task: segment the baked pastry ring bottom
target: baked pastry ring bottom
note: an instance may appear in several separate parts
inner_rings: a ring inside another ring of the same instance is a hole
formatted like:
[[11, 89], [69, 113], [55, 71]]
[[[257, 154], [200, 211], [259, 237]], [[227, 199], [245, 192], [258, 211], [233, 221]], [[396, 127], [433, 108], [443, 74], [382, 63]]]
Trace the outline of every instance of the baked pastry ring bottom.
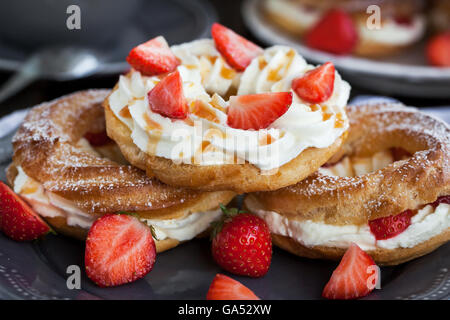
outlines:
[[[415, 109], [393, 104], [372, 105], [349, 107], [350, 128], [348, 137], [342, 148], [325, 167], [296, 185], [274, 191], [249, 194], [244, 201], [246, 208], [264, 218], [268, 223], [273, 235], [273, 240], [276, 245], [297, 255], [312, 258], [339, 259], [352, 241], [370, 254], [379, 265], [395, 265], [416, 258], [435, 249], [450, 240], [450, 172], [449, 168], [450, 148], [450, 130], [446, 124]], [[409, 210], [411, 224], [402, 232], [392, 237], [384, 239], [376, 238], [370, 227], [376, 219], [400, 215]]]
[[88, 134], [106, 137], [104, 114], [102, 103], [109, 91], [105, 90], [90, 90], [75, 93], [35, 107], [29, 113], [13, 139], [13, 162], [7, 170], [7, 178], [10, 185], [40, 214], [49, 222], [56, 231], [80, 239], [84, 239], [92, 222], [103, 214], [122, 211], [135, 213], [141, 220], [153, 226], [159, 239], [156, 243], [158, 253], [169, 249], [204, 232], [212, 221], [220, 215], [219, 203], [227, 204], [236, 195], [231, 191], [213, 192], [199, 192], [165, 185], [153, 177], [132, 166], [125, 164], [117, 146], [111, 141], [107, 141], [99, 146], [92, 145], [85, 138]]

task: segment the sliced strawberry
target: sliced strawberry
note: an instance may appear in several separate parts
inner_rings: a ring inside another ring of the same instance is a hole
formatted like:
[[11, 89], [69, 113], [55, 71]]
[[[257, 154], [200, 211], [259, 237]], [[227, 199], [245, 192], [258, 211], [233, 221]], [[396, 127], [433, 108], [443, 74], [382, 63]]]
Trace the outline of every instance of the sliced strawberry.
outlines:
[[257, 130], [266, 128], [285, 113], [292, 103], [292, 92], [277, 92], [275, 93], [269, 93], [234, 96], [230, 97], [229, 103], [227, 123], [232, 128], [248, 130], [250, 129]]
[[450, 204], [450, 195], [446, 195], [448, 196], [442, 196], [438, 198], [435, 202], [431, 203], [432, 206], [436, 208], [439, 204], [443, 203], [446, 204]]
[[104, 287], [115, 286], [131, 282], [141, 278], [151, 271], [155, 262], [156, 253], [155, 245], [150, 228], [143, 224], [136, 218], [130, 215], [122, 214], [107, 214], [95, 221], [89, 231], [86, 242], [85, 257], [85, 264], [87, 276], [99, 286]]
[[372, 258], [357, 245], [352, 243], [342, 258], [340, 263], [333, 273], [329, 281], [326, 285], [322, 293], [322, 297], [329, 299], [354, 299], [368, 295], [374, 288], [379, 276], [377, 268]]
[[244, 71], [253, 59], [263, 53], [263, 49], [233, 31], [218, 23], [214, 23], [211, 30], [212, 35], [217, 49], [221, 54], [229, 65], [238, 71]]
[[327, 12], [324, 16], [308, 33], [305, 38], [306, 44], [310, 47], [320, 50], [337, 54], [348, 54], [353, 50], [358, 40], [358, 35], [352, 19], [345, 11], [338, 9], [334, 9]]
[[135, 69], [139, 71], [143, 74], [149, 76], [170, 72], [176, 69], [180, 62], [170, 49], [164, 37], [160, 36], [148, 41], [132, 49], [126, 59], [129, 64]]
[[179, 72], [176, 71], [168, 75], [153, 88], [148, 94], [149, 105], [152, 111], [173, 119], [185, 119], [188, 112], [188, 107], [183, 93], [182, 80]]
[[430, 64], [440, 67], [450, 67], [450, 31], [448, 31], [435, 36], [428, 43], [426, 50], [427, 57]]
[[99, 132], [89, 132], [85, 134], [84, 138], [87, 139], [90, 144], [95, 147], [100, 146], [102, 146], [113, 142], [108, 136], [105, 129], [105, 131]]
[[231, 278], [221, 274], [217, 274], [213, 280], [208, 291], [206, 299], [209, 300], [260, 300], [252, 291], [243, 285], [239, 282]]
[[17, 241], [28, 241], [36, 239], [50, 232], [50, 228], [36, 212], [6, 185], [2, 182], [0, 182], [0, 226], [2, 231], [10, 238]]
[[400, 213], [401, 214], [380, 218], [369, 221], [369, 226], [371, 231], [374, 235], [377, 240], [383, 240], [391, 238], [401, 233], [406, 229], [407, 229], [411, 222], [412, 212], [410, 209]]
[[301, 77], [297, 78], [292, 81], [292, 88], [298, 96], [303, 100], [310, 103], [321, 103], [329, 99], [332, 94], [334, 89], [335, 73], [335, 66], [330, 62], [328, 62], [308, 72]]

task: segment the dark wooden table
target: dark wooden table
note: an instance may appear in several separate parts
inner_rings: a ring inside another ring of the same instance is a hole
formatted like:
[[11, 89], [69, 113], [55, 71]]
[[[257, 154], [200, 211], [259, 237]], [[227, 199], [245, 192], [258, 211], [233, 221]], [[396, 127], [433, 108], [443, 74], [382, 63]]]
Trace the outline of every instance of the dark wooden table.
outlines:
[[[0, 110], [0, 116], [10, 113], [14, 110], [23, 108], [30, 107], [41, 102], [49, 100], [74, 91], [92, 88], [112, 88], [117, 80], [117, 75], [112, 76], [104, 76], [100, 77], [96, 76], [91, 77], [80, 80], [66, 82], [44, 81], [38, 81], [32, 84], [15, 96], [2, 103]], [[238, 0], [231, 0], [227, 1], [219, 0], [210, 0], [216, 9], [221, 23], [233, 29], [242, 35], [255, 42], [259, 43], [246, 28], [241, 15], [240, 7], [242, 1]], [[400, 97], [394, 97], [407, 104], [421, 107], [445, 105], [450, 105], [449, 100], [429, 99], [423, 99]], [[356, 85], [352, 83], [352, 96], [363, 94], [377, 94], [377, 92], [361, 89]], [[0, 73], [0, 83], [3, 83], [10, 75], [9, 73]]]

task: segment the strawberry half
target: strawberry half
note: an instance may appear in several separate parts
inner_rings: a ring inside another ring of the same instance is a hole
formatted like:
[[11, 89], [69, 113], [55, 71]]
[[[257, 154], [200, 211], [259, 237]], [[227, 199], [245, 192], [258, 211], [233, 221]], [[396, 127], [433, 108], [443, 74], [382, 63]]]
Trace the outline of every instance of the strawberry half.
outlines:
[[441, 67], [450, 67], [450, 31], [448, 31], [435, 36], [429, 41], [426, 49], [426, 53], [429, 63], [436, 66]]
[[372, 258], [357, 245], [352, 243], [342, 258], [340, 263], [333, 273], [329, 281], [326, 285], [322, 293], [322, 297], [329, 299], [354, 299], [368, 295], [374, 288], [378, 280], [378, 268], [375, 264]]
[[248, 130], [250, 129], [257, 130], [266, 128], [285, 113], [292, 103], [292, 92], [277, 92], [275, 93], [269, 93], [234, 96], [230, 97], [229, 102], [227, 124], [232, 128]]
[[96, 133], [92, 132], [87, 132], [84, 136], [85, 140], [86, 138], [90, 144], [95, 147], [100, 146], [102, 146], [113, 142], [108, 136], [105, 129], [105, 131], [97, 132]]
[[164, 116], [174, 119], [183, 119], [187, 118], [188, 108], [183, 92], [182, 81], [180, 74], [178, 70], [169, 74], [152, 89], [148, 94], [148, 99], [151, 110]]
[[86, 240], [85, 259], [85, 265], [87, 276], [99, 286], [104, 287], [115, 286], [131, 282], [141, 278], [151, 271], [155, 262], [156, 254], [156, 250], [155, 245], [150, 228], [142, 223], [136, 218], [130, 215], [122, 214], [107, 214], [96, 220], [90, 229]]
[[221, 274], [217, 274], [213, 280], [208, 291], [206, 299], [209, 300], [260, 300], [252, 291], [243, 285], [239, 282], [233, 279]]
[[34, 240], [50, 232], [50, 228], [38, 214], [34, 212], [32, 208], [6, 185], [2, 182], [0, 182], [0, 227], [4, 234], [16, 241], [29, 241]]
[[358, 40], [358, 35], [352, 19], [345, 11], [338, 9], [332, 9], [308, 32], [305, 38], [306, 43], [309, 47], [336, 54], [348, 54], [353, 50]]
[[212, 35], [217, 49], [225, 59], [227, 63], [237, 71], [241, 71], [245, 70], [252, 60], [263, 53], [263, 49], [252, 42], [239, 35], [230, 29], [218, 23], [214, 23], [211, 30]]
[[372, 233], [377, 240], [383, 240], [391, 238], [401, 233], [408, 228], [411, 222], [412, 212], [413, 211], [407, 210], [399, 214], [381, 218], [376, 219], [369, 221], [369, 226]]
[[223, 221], [219, 222], [213, 232], [212, 253], [214, 260], [224, 269], [235, 274], [253, 277], [260, 277], [266, 274], [270, 266], [272, 254], [272, 243], [269, 229], [265, 221], [259, 217], [252, 214], [242, 212], [235, 209], [227, 209], [223, 206], [220, 206], [224, 214]]
[[133, 68], [139, 71], [143, 74], [149, 76], [170, 72], [176, 69], [180, 62], [170, 49], [164, 37], [160, 36], [139, 45], [131, 50], [126, 60]]
[[335, 66], [330, 62], [328, 62], [305, 73], [302, 77], [296, 78], [292, 81], [292, 88], [297, 95], [303, 100], [310, 103], [321, 103], [329, 99], [332, 94], [334, 89], [335, 73]]

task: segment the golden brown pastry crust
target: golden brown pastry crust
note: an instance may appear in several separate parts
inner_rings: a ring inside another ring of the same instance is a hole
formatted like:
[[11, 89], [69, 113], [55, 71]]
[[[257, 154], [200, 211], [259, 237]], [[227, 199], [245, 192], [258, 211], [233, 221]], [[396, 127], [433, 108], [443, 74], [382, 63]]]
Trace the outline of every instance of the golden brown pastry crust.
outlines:
[[[353, 177], [330, 177], [317, 172], [293, 186], [270, 192], [260, 192], [249, 194], [245, 200], [246, 205], [254, 210], [274, 211], [291, 220], [301, 221], [306, 220], [335, 225], [366, 225], [371, 220], [400, 213], [408, 209], [415, 209], [435, 201], [438, 197], [450, 194], [450, 129], [445, 123], [415, 110], [396, 104], [374, 104], [361, 106], [351, 106], [347, 109], [350, 121], [349, 135], [339, 154], [353, 156], [368, 156], [374, 153], [394, 147], [400, 147], [413, 154], [411, 158], [395, 162], [382, 169], [365, 175]], [[389, 250], [379, 248], [372, 253], [375, 261], [385, 264], [396, 264], [423, 255], [449, 240], [450, 229], [414, 248]], [[287, 250], [299, 255], [317, 258], [338, 259], [345, 250], [331, 247], [317, 247], [307, 248], [295, 241], [275, 234], [274, 242]]]
[[277, 169], [276, 174], [262, 175], [260, 169], [250, 163], [238, 164], [204, 166], [187, 164], [175, 164], [172, 160], [150, 155], [143, 152], [132, 142], [130, 129], [118, 119], [111, 110], [107, 98], [104, 102], [107, 132], [109, 137], [117, 143], [126, 159], [136, 167], [146, 171], [149, 176], [155, 176], [160, 180], [169, 185], [185, 187], [203, 191], [226, 190], [232, 190], [239, 193], [267, 190], [273, 190], [293, 184], [303, 179], [323, 165], [339, 148], [343, 141], [344, 137], [340, 137], [330, 146], [326, 148], [309, 148], [305, 150], [296, 158]]
[[[35, 107], [29, 113], [13, 139], [13, 163], [7, 170], [8, 181], [12, 185], [17, 174], [17, 166], [21, 166], [27, 175], [41, 184], [45, 190], [56, 194], [73, 203], [85, 212], [96, 217], [102, 214], [121, 211], [135, 212], [142, 218], [174, 219], [183, 217], [191, 213], [212, 210], [218, 208], [219, 203], [227, 204], [236, 194], [230, 191], [212, 192], [201, 192], [168, 186], [160, 182], [153, 175], [149, 176], [133, 166], [120, 164], [105, 158], [100, 158], [79, 148], [76, 143], [88, 132], [100, 132], [105, 129], [104, 111], [101, 104], [110, 91], [104, 90], [89, 90], [75, 93]], [[81, 228], [68, 226], [65, 218], [49, 218], [49, 222], [58, 232], [84, 239], [86, 231]], [[156, 245], [161, 251], [179, 244], [175, 239], [167, 239]]]

